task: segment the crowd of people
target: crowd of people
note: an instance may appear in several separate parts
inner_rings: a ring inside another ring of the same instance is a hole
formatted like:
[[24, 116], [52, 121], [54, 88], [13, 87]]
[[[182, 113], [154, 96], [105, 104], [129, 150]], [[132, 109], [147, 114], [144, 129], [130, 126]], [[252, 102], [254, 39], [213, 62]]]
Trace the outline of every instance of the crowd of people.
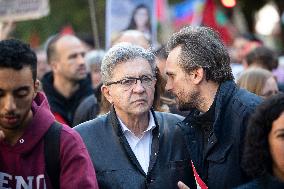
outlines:
[[166, 44], [158, 49], [151, 49], [151, 41], [143, 32], [130, 28], [113, 39], [111, 48], [106, 50], [86, 48], [86, 44], [79, 37], [69, 34], [57, 34], [50, 37], [46, 42], [44, 49], [32, 49], [28, 44], [16, 39], [5, 39], [0, 42], [0, 188], [66, 188], [70, 189], [87, 188], [178, 188], [182, 189], [209, 188], [284, 188], [284, 95], [279, 92], [283, 89], [284, 82], [281, 78], [276, 53], [261, 42], [243, 35], [236, 38], [233, 49], [229, 49], [223, 42], [217, 32], [210, 28], [199, 26], [186, 26], [171, 36]]

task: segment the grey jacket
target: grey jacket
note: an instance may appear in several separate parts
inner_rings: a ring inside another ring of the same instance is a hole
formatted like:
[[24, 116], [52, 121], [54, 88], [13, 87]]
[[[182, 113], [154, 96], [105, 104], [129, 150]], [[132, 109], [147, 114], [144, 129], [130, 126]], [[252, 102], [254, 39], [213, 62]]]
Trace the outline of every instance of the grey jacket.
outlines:
[[191, 189], [196, 188], [195, 182], [190, 162], [190, 158], [186, 149], [186, 145], [183, 137], [182, 136], [180, 128], [176, 126], [177, 122], [182, 120], [182, 117], [173, 114], [157, 112], [152, 111], [156, 125], [152, 132], [153, 136], [151, 150], [151, 154], [148, 173], [145, 173], [136, 158], [123, 133], [115, 112], [113, 108], [112, 108], [111, 112], [95, 119], [81, 124], [74, 128], [80, 133], [80, 134], [87, 147], [96, 171], [98, 183], [101, 189], [107, 188], [124, 189], [129, 188], [134, 189], [155, 188], [159, 189], [164, 188], [177, 188], [177, 182], [180, 180], [186, 183]]

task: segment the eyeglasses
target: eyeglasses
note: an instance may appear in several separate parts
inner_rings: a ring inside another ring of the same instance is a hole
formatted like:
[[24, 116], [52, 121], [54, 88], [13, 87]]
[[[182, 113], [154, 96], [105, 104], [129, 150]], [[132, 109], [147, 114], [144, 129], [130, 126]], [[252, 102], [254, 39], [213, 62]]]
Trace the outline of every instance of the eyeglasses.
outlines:
[[137, 85], [137, 81], [140, 80], [143, 87], [151, 87], [156, 79], [155, 76], [151, 76], [143, 75], [137, 78], [135, 77], [129, 77], [119, 80], [120, 81], [110, 82], [106, 83], [107, 87], [108, 86], [115, 84], [119, 84], [125, 89], [123, 90], [128, 90], [134, 86], [136, 83]]

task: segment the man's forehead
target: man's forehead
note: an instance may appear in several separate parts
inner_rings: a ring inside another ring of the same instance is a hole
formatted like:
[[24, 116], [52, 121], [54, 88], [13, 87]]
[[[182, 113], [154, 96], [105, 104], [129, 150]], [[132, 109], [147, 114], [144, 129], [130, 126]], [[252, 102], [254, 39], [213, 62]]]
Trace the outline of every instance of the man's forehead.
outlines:
[[34, 81], [32, 76], [32, 72], [30, 67], [26, 66], [19, 70], [17, 70], [10, 68], [0, 68], [0, 82], [1, 86], [7, 86], [11, 87], [15, 86], [30, 85], [34, 83]]
[[180, 57], [179, 56], [181, 52], [182, 48], [179, 44], [179, 46], [177, 46], [171, 50], [169, 51], [168, 58], [176, 57]]
[[166, 61], [166, 66], [167, 68], [172, 67], [174, 67], [178, 66], [178, 62], [180, 57], [181, 49], [181, 47], [179, 46], [177, 47], [176, 47], [170, 51]]
[[57, 51], [64, 50], [64, 49], [66, 50], [70, 49], [68, 50], [77, 50], [73, 48], [75, 46], [84, 48], [83, 44], [77, 37], [73, 36], [63, 36], [62, 38], [57, 41], [56, 45], [56, 49]]
[[142, 58], [135, 58], [135, 59], [119, 62], [114, 68], [114, 75], [147, 75], [152, 74], [152, 69], [150, 63], [146, 60]]

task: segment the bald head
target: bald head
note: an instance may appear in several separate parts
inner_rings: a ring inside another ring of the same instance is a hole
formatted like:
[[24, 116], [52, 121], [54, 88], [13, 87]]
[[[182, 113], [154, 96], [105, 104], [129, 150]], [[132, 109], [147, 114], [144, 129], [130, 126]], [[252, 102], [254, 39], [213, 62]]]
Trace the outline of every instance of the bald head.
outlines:
[[58, 35], [60, 34], [53, 36], [49, 39], [47, 43], [48, 43], [47, 48], [47, 60], [48, 64], [50, 64], [52, 60], [59, 58], [60, 50], [65, 47], [63, 46], [68, 46], [71, 44], [83, 45], [80, 39], [73, 35]]
[[116, 45], [117, 44], [122, 42], [126, 42], [143, 47], [144, 49], [148, 49], [150, 46], [149, 42], [146, 37], [143, 33], [137, 30], [129, 30], [122, 32], [113, 43], [112, 46]]
[[80, 39], [75, 36], [71, 35], [65, 35], [61, 36], [55, 36], [49, 43], [47, 50], [48, 62], [51, 66], [52, 71], [55, 79], [60, 78], [58, 79], [63, 79], [66, 81], [76, 82], [80, 80], [85, 78], [87, 74], [86, 70], [85, 61], [84, 57], [86, 52], [86, 49]]

